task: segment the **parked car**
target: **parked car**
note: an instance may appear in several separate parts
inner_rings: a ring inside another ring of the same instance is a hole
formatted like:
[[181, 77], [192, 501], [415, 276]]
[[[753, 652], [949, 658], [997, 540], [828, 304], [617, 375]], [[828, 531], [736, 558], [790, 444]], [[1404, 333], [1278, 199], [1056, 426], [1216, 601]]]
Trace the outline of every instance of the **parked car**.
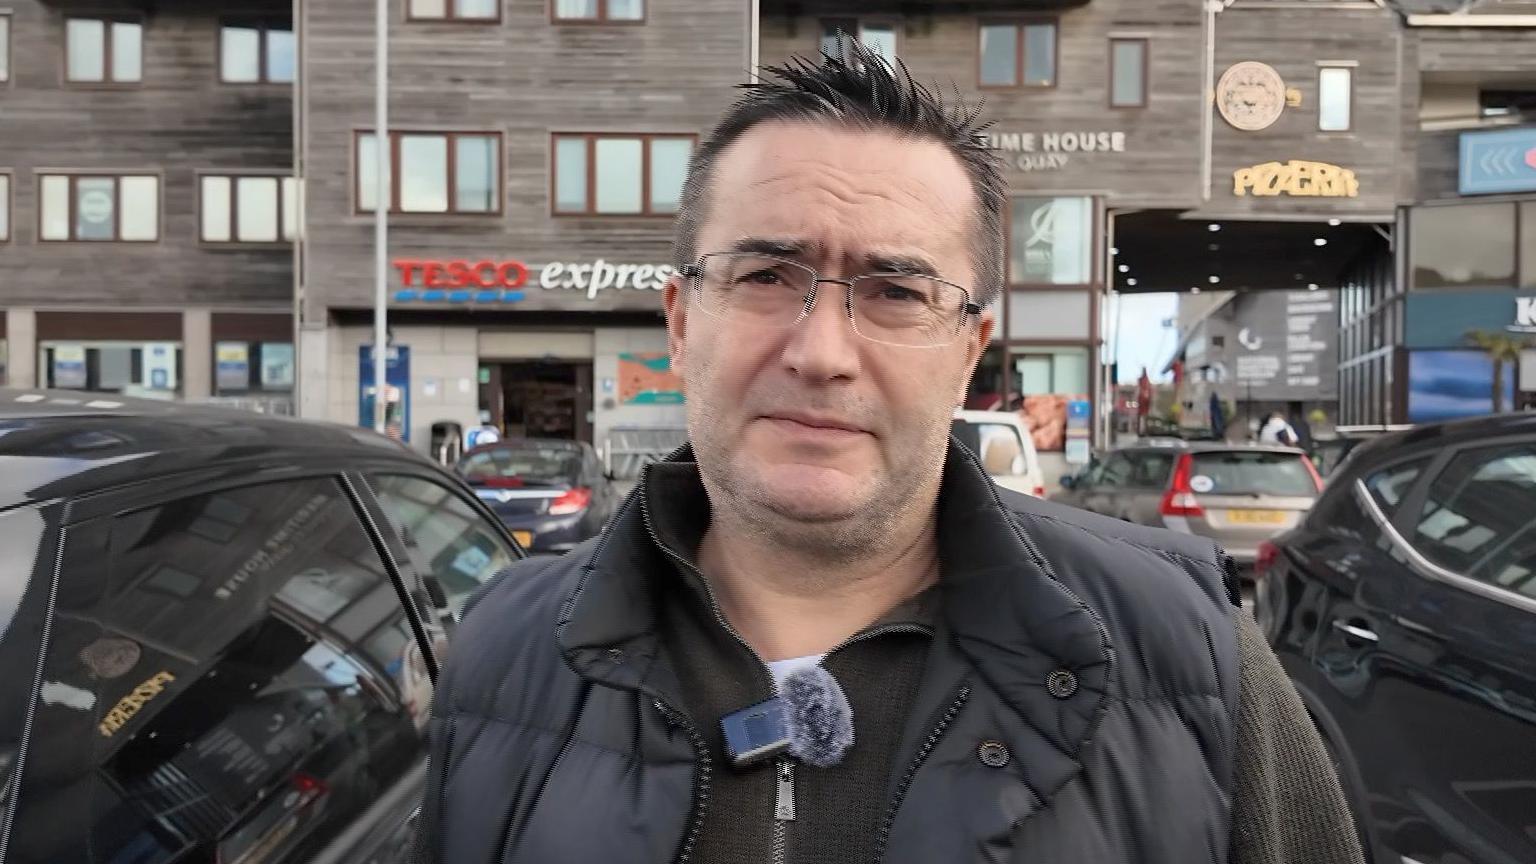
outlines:
[[8, 864], [139, 862], [231, 862], [377, 864], [407, 861], [426, 768], [425, 730], [438, 660], [465, 597], [522, 553], [500, 522], [458, 479], [388, 439], [363, 430], [169, 403], [0, 389], [0, 710], [0, 815], [0, 860]]
[[1378, 864], [1403, 861], [1502, 864], [1536, 861], [1536, 416], [1528, 413], [1423, 427], [1360, 445], [1303, 524], [1263, 548], [1254, 611], [1335, 757], [1364, 844]]
[[1011, 412], [975, 411], [955, 411], [951, 434], [978, 455], [985, 469], [998, 485], [1036, 497], [1044, 497], [1046, 492], [1044, 477], [1032, 438], [1019, 414]]
[[1256, 561], [1261, 543], [1296, 525], [1313, 504], [1324, 485], [1314, 466], [1300, 450], [1277, 446], [1198, 442], [1168, 439], [1146, 442], [1098, 455], [1082, 472], [1062, 480], [1063, 490], [1052, 499], [1115, 518], [1212, 538], [1246, 568]]
[[458, 473], [499, 516], [523, 547], [538, 553], [564, 553], [601, 532], [623, 499], [593, 448], [586, 443], [564, 440], [538, 439], [509, 439], [470, 450], [455, 467]]

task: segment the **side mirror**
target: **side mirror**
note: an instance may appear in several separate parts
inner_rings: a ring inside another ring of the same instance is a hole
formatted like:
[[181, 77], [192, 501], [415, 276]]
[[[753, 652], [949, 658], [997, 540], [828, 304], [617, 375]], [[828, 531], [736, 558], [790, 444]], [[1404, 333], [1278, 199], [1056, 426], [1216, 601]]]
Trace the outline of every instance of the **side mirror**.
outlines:
[[1064, 489], [1072, 489], [1076, 487], [1078, 482], [1078, 479], [1076, 475], [1064, 475], [1059, 482], [1060, 486]]

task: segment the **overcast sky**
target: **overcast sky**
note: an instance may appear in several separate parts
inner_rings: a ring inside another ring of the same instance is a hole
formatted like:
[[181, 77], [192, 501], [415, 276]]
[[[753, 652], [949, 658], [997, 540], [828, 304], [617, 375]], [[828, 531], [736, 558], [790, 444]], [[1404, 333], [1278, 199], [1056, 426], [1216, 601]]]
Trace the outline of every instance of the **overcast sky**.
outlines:
[[[1122, 304], [1119, 310], [1111, 308], [1109, 322], [1112, 351], [1118, 351], [1120, 383], [1132, 383], [1138, 380], [1144, 365], [1154, 381], [1167, 380], [1172, 376], [1162, 376], [1161, 371], [1178, 342], [1177, 327], [1162, 328], [1164, 319], [1177, 319], [1179, 294], [1147, 294], [1116, 295], [1115, 302]], [[1117, 318], [1120, 331], [1118, 341], [1114, 337]]]

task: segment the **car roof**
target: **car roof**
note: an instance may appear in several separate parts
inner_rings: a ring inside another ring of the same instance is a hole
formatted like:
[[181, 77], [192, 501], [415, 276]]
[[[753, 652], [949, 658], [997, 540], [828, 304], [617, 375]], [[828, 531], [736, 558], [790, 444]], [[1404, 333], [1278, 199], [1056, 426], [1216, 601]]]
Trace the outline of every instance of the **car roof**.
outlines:
[[504, 449], [516, 449], [520, 447], [551, 449], [564, 449], [579, 453], [583, 448], [583, 443], [567, 439], [533, 438], [514, 438], [502, 439], [477, 446], [463, 453], [464, 458], [478, 453]]
[[246, 410], [75, 392], [0, 388], [0, 510], [31, 502], [78, 495], [217, 464], [249, 459], [292, 462], [343, 457], [422, 461], [403, 444], [361, 428], [261, 414]]
[[1197, 454], [1217, 452], [1268, 452], [1294, 454], [1300, 455], [1304, 452], [1298, 448], [1266, 443], [1189, 440], [1173, 438], [1151, 438], [1113, 448], [1110, 452], [1172, 450]]
[[1489, 439], [1526, 435], [1536, 435], [1536, 412], [1523, 412], [1420, 425], [1408, 430], [1389, 433], [1368, 440], [1352, 449], [1349, 458], [1353, 470], [1437, 451], [1447, 447], [1454, 447]]

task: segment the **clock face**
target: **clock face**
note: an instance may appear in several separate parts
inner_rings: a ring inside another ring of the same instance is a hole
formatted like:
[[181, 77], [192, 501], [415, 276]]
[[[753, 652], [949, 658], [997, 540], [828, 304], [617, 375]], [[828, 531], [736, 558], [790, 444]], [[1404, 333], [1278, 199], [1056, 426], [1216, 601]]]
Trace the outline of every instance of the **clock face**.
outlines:
[[1217, 107], [1223, 117], [1231, 126], [1244, 131], [1258, 131], [1268, 127], [1278, 120], [1285, 106], [1285, 85], [1279, 74], [1269, 65], [1257, 62], [1247, 61], [1233, 65], [1221, 77], [1216, 90]]

